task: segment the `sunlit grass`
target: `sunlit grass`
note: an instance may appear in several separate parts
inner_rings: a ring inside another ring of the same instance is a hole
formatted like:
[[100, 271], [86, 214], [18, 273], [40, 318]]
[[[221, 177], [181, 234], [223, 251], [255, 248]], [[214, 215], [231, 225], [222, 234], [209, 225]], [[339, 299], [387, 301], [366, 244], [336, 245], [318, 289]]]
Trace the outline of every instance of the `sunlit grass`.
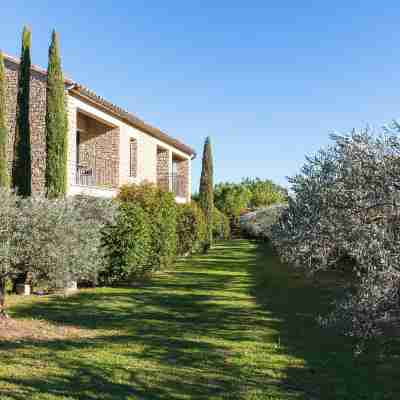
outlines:
[[39, 322], [57, 333], [32, 336], [5, 338], [0, 342], [0, 399], [69, 399], [272, 399], [371, 400], [400, 398], [400, 370], [393, 346], [391, 356], [379, 357], [379, 352], [353, 359], [350, 340], [320, 329], [315, 322], [315, 315], [328, 309], [337, 289], [331, 283], [312, 283], [280, 263], [267, 247], [244, 241], [220, 243], [209, 255], [190, 258], [177, 265], [176, 270], [154, 278], [152, 282], [132, 288], [104, 288], [88, 290], [69, 298], [11, 298], [10, 314], [13, 318], [36, 329]]

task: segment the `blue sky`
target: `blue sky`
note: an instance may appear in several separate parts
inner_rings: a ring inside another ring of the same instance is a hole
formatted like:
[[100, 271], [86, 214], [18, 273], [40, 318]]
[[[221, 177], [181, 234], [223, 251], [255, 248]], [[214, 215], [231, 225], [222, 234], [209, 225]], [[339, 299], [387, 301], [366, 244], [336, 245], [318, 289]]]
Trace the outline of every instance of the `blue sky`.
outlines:
[[[286, 176], [295, 174], [303, 163], [305, 154], [311, 154], [329, 142], [328, 136], [332, 131], [345, 132], [368, 125], [378, 127], [399, 117], [400, 111], [400, 4], [395, 1], [258, 1], [153, 1], [124, 0], [114, 1], [69, 0], [65, 2], [15, 0], [1, 4], [0, 46], [5, 52], [18, 55], [20, 50], [20, 32], [23, 24], [30, 24], [33, 36], [32, 62], [47, 66], [47, 49], [51, 30], [55, 28], [60, 33], [64, 70], [67, 75], [194, 147], [201, 154], [204, 138], [210, 134], [213, 142], [216, 180], [236, 181], [245, 175], [271, 179], [286, 185]], [[195, 189], [200, 175], [201, 162], [199, 156], [193, 166]]]

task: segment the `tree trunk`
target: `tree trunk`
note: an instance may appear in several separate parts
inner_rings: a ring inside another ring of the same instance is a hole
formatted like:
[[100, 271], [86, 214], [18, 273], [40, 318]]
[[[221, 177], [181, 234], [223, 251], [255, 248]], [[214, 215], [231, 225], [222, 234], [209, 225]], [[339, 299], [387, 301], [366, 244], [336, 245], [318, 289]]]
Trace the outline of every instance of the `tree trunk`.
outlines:
[[0, 278], [0, 319], [4, 318], [8, 318], [8, 316], [5, 310], [5, 304], [6, 288], [5, 286], [6, 282], [4, 278]]
[[13, 293], [17, 293], [17, 289], [16, 288], [18, 284], [26, 284], [28, 277], [27, 271], [22, 273], [19, 273], [13, 280], [13, 284], [12, 291]]

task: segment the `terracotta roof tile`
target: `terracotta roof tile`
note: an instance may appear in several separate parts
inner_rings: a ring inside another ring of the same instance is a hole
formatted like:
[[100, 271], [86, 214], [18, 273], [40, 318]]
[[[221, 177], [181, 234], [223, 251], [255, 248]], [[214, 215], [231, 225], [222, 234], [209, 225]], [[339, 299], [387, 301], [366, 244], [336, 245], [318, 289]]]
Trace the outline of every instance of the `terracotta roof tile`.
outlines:
[[[111, 113], [118, 117], [122, 120], [138, 129], [143, 131], [160, 140], [178, 149], [184, 153], [189, 155], [196, 156], [196, 152], [190, 147], [186, 145], [182, 142], [170, 136], [159, 129], [148, 124], [133, 114], [99, 96], [91, 90], [79, 84], [68, 78], [65, 78], [65, 84], [72, 86], [67, 89], [71, 93], [87, 99], [107, 112]], [[18, 65], [21, 61], [17, 58], [3, 53], [5, 59]], [[48, 71], [38, 66], [32, 65], [32, 70], [46, 76]]]

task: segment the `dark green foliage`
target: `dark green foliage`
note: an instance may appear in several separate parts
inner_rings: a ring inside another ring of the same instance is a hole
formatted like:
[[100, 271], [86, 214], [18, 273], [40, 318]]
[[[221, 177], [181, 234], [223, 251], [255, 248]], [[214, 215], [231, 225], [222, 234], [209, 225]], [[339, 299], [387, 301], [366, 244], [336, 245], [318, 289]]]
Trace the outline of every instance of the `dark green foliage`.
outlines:
[[176, 204], [172, 193], [163, 191], [151, 184], [144, 184], [140, 185], [127, 185], [121, 188], [118, 198], [123, 202], [133, 203], [141, 207], [148, 214], [151, 233], [151, 251], [149, 257], [149, 263], [152, 271], [162, 270], [171, 267], [176, 257]]
[[213, 237], [211, 232], [213, 232], [212, 225], [213, 210], [214, 206], [213, 183], [213, 161], [212, 156], [211, 141], [208, 136], [204, 145], [203, 157], [202, 162], [202, 170], [200, 183], [199, 196], [199, 204], [203, 211], [205, 215], [207, 226], [207, 236], [204, 249], [206, 253], [211, 246]]
[[16, 189], [18, 194], [25, 197], [31, 195], [31, 155], [30, 134], [29, 111], [29, 105], [31, 65], [31, 57], [30, 53], [31, 41], [31, 31], [25, 26], [22, 35], [22, 44], [21, 57], [18, 82], [17, 111], [15, 141], [12, 175], [12, 186]]
[[214, 208], [213, 211], [212, 225], [213, 235], [214, 239], [222, 240], [229, 239], [230, 235], [230, 221], [228, 217], [217, 209], [218, 208]]
[[6, 80], [5, 71], [4, 60], [2, 52], [0, 50], [0, 187], [9, 187], [8, 161], [8, 154], [7, 150], [8, 140], [8, 132], [6, 124], [6, 85], [5, 78]]
[[263, 180], [258, 178], [252, 179], [247, 178], [238, 183], [233, 183], [225, 182], [217, 184], [214, 191], [214, 204], [218, 209], [230, 217], [232, 221], [236, 222], [243, 211], [250, 209], [255, 209], [268, 207], [274, 204], [281, 204], [286, 202], [288, 197], [287, 190], [267, 179]]
[[131, 281], [136, 277], [146, 275], [173, 267], [177, 255], [185, 255], [203, 250], [206, 236], [206, 227], [204, 214], [197, 204], [177, 205], [172, 193], [163, 191], [152, 184], [145, 183], [138, 185], [126, 185], [120, 188], [118, 199], [120, 203], [119, 214], [114, 224], [105, 229], [103, 241], [107, 255], [108, 265], [102, 276], [103, 282]]
[[62, 72], [59, 50], [59, 42], [57, 33], [53, 30], [51, 44], [49, 50], [49, 57], [47, 81], [47, 98], [46, 121], [46, 149], [47, 153], [46, 166], [46, 182], [47, 196], [50, 198], [60, 197], [65, 195], [67, 187], [67, 139], [68, 135], [64, 80]]
[[194, 253], [198, 251], [202, 251], [206, 237], [207, 231], [204, 214], [198, 205], [194, 202], [191, 203], [178, 205], [177, 222], [177, 251], [178, 255], [185, 255]]
[[150, 271], [149, 256], [151, 252], [151, 236], [150, 218], [140, 205], [129, 202], [130, 203], [122, 203], [119, 208], [118, 215], [115, 222], [104, 230], [103, 243], [106, 248], [107, 269], [101, 275], [101, 280], [106, 283], [112, 283], [126, 281], [131, 281], [138, 277], [146, 275]]

